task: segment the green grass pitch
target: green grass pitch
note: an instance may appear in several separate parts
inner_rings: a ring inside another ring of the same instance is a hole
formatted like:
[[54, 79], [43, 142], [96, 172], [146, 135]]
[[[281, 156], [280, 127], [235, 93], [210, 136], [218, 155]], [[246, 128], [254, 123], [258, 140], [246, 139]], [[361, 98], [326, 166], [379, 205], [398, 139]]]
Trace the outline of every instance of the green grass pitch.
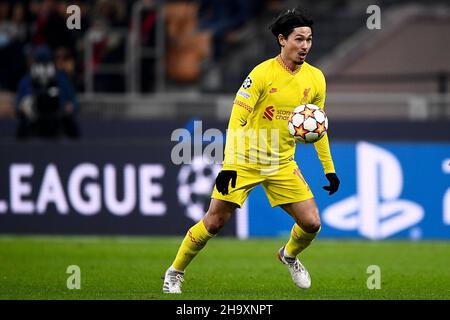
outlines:
[[[58, 237], [0, 236], [0, 299], [201, 299], [215, 300], [242, 299], [263, 300], [294, 299], [298, 300], [321, 299], [450, 299], [450, 242], [366, 241], [317, 239], [300, 257], [312, 276], [312, 287], [308, 290], [299, 289], [292, 283], [288, 271], [276, 258], [276, 252], [285, 240], [280, 238], [268, 239], [255, 239], [243, 241], [219, 236], [210, 241], [189, 267], [186, 272], [182, 295], [177, 296], [161, 294], [162, 282], [161, 277], [175, 255], [181, 238], [167, 237]], [[81, 271], [81, 290], [69, 290], [66, 285], [69, 276], [66, 272], [68, 265], [78, 265]], [[381, 271], [381, 289], [368, 290], [367, 285], [369, 265], [378, 265]]]

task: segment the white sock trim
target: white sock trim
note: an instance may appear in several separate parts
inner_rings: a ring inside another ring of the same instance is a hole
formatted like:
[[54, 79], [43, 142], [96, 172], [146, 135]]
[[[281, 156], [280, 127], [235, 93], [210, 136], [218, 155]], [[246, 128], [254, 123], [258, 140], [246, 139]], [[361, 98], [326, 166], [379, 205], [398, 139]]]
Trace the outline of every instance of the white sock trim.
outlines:
[[284, 257], [294, 259], [295, 257], [296, 256], [291, 256], [287, 254], [286, 247], [285, 245], [283, 252]]
[[168, 270], [171, 271], [177, 272], [180, 273], [184, 273], [184, 271], [181, 271], [174, 268], [173, 265], [171, 265]]

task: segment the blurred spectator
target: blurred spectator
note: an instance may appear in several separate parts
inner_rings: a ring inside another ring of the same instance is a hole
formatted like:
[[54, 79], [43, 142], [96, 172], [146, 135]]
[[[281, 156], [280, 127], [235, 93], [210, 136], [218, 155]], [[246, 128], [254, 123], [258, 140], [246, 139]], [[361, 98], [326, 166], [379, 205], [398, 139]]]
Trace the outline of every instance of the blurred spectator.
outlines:
[[3, 44], [15, 41], [24, 41], [26, 34], [26, 28], [24, 18], [24, 5], [21, 3], [15, 3], [13, 7], [7, 2], [0, 2], [0, 43]]
[[55, 50], [55, 56], [54, 60], [55, 62], [55, 66], [57, 70], [64, 71], [65, 73], [68, 77], [72, 84], [75, 80], [75, 60], [68, 49], [64, 47], [60, 47]]
[[23, 3], [18, 2], [13, 5], [7, 2], [0, 2], [0, 85], [0, 89], [14, 90], [21, 76], [25, 71], [25, 61], [22, 48], [26, 40], [27, 33]]
[[75, 52], [74, 44], [75, 45], [73, 37], [75, 33], [68, 29], [66, 25], [66, 6], [59, 3], [53, 0], [44, 0], [40, 2], [33, 1], [33, 4], [31, 5], [32, 13], [36, 15], [34, 26], [34, 31], [32, 35], [32, 42], [33, 46], [39, 46], [45, 44], [49, 46], [53, 50], [59, 47], [64, 47], [69, 48], [71, 52]]
[[210, 30], [203, 31], [199, 31], [198, 26], [198, 4], [193, 1], [185, 1], [179, 0], [177, 1], [171, 1], [166, 4], [164, 8], [166, 21], [167, 49], [166, 59], [167, 63], [167, 73], [169, 77], [177, 82], [184, 82], [186, 83], [193, 82], [199, 79], [201, 72], [201, 64], [205, 58], [209, 56], [211, 36]]
[[79, 108], [73, 89], [64, 71], [57, 70], [53, 61], [51, 50], [46, 46], [40, 46], [34, 50], [32, 63], [29, 74], [25, 75], [20, 82], [17, 93], [16, 104], [16, 114], [19, 121], [16, 134], [17, 138], [27, 138], [31, 136], [35, 136], [49, 138], [56, 138], [62, 133], [66, 135], [70, 138], [77, 138], [81, 135], [75, 118]]
[[213, 51], [213, 56], [215, 60], [219, 59], [222, 55], [228, 42], [232, 40], [234, 31], [236, 31], [245, 24], [252, 14], [252, 5], [254, 1], [228, 0], [200, 0], [199, 3], [200, 3], [198, 12], [199, 20], [199, 30], [207, 30], [212, 33]]
[[[156, 48], [157, 42], [157, 22], [159, 15], [158, 13], [156, 0], [146, 0], [141, 14], [140, 44], [143, 48]], [[150, 92], [155, 90], [155, 86], [156, 84], [155, 79], [156, 65], [157, 61], [155, 56], [143, 56], [141, 60], [140, 77], [141, 81], [140, 85], [142, 92]], [[131, 25], [132, 29], [136, 27], [135, 25]]]
[[[234, 91], [241, 81], [242, 68], [248, 68], [249, 65], [253, 65], [255, 60], [260, 52], [258, 48], [262, 43], [261, 39], [256, 35], [262, 27], [254, 25], [255, 20], [264, 8], [260, 0], [252, 0], [242, 1], [234, 0], [230, 1], [220, 0], [213, 0], [211, 1], [201, 0], [198, 13], [199, 19], [199, 28], [202, 30], [208, 30], [212, 35], [212, 59], [205, 62], [203, 68], [202, 91]], [[251, 58], [247, 59], [247, 53], [250, 53]]]
[[127, 10], [126, 6], [125, 1], [121, 0], [100, 0], [96, 2], [95, 10], [95, 15], [96, 19], [101, 19], [106, 24], [111, 27], [128, 27], [128, 21], [129, 17], [127, 15]]
[[91, 31], [91, 35], [93, 42], [93, 60], [90, 62], [95, 72], [94, 80], [95, 84], [95, 90], [103, 92], [121, 92], [125, 91], [125, 80], [124, 75], [112, 72], [100, 72], [101, 64], [116, 65], [123, 65], [125, 61], [126, 43], [126, 34], [128, 23], [127, 9], [124, 1], [120, 0], [99, 0], [94, 7], [94, 17]]

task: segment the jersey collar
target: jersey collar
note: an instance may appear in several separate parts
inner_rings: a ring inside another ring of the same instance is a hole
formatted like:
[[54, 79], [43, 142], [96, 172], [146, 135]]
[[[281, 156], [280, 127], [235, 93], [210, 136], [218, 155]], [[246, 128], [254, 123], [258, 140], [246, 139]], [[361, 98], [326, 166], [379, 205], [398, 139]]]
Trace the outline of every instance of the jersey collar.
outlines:
[[280, 53], [276, 58], [277, 61], [283, 69], [284, 69], [289, 73], [292, 75], [295, 75], [300, 71], [301, 67], [300, 65], [295, 71], [293, 71], [286, 65], [282, 59]]

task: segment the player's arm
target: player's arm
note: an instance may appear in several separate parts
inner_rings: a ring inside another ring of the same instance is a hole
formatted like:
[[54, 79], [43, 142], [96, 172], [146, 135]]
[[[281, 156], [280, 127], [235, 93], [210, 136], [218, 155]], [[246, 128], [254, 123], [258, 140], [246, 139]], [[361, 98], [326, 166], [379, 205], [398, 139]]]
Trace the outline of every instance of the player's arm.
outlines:
[[226, 138], [225, 154], [223, 166], [223, 170], [232, 169], [237, 162], [236, 160], [237, 140], [247, 123], [248, 118], [252, 112], [260, 97], [264, 87], [264, 74], [260, 69], [255, 68], [244, 81], [237, 93], [233, 102], [232, 110], [228, 126]]
[[237, 140], [246, 124], [248, 118], [253, 111], [253, 109], [260, 97], [264, 85], [261, 73], [254, 69], [244, 81], [242, 85], [239, 89], [234, 99], [226, 136], [226, 143], [225, 147], [223, 167], [216, 180], [216, 186], [219, 192], [227, 195], [230, 179], [232, 183], [232, 187], [235, 187], [236, 180], [237, 176], [235, 168], [235, 164], [237, 163], [237, 156], [236, 149], [238, 145]]
[[[328, 136], [327, 132], [318, 142], [314, 143], [314, 146], [318, 155], [318, 157], [321, 162], [326, 176], [330, 183], [330, 185], [323, 188], [328, 191], [330, 195], [337, 191], [340, 183], [339, 178], [337, 177], [333, 161], [331, 154]], [[320, 73], [318, 88], [316, 96], [312, 103], [318, 106], [323, 110], [325, 105], [326, 91], [326, 84], [325, 79], [322, 73]]]
[[223, 165], [223, 170], [228, 170], [232, 169], [237, 162], [237, 153], [236, 151], [239, 146], [238, 139], [241, 134], [243, 129], [247, 123], [247, 119], [253, 111], [253, 108], [249, 105], [237, 99], [235, 99], [233, 103], [232, 111], [230, 117], [227, 130], [226, 136], [226, 140]]

